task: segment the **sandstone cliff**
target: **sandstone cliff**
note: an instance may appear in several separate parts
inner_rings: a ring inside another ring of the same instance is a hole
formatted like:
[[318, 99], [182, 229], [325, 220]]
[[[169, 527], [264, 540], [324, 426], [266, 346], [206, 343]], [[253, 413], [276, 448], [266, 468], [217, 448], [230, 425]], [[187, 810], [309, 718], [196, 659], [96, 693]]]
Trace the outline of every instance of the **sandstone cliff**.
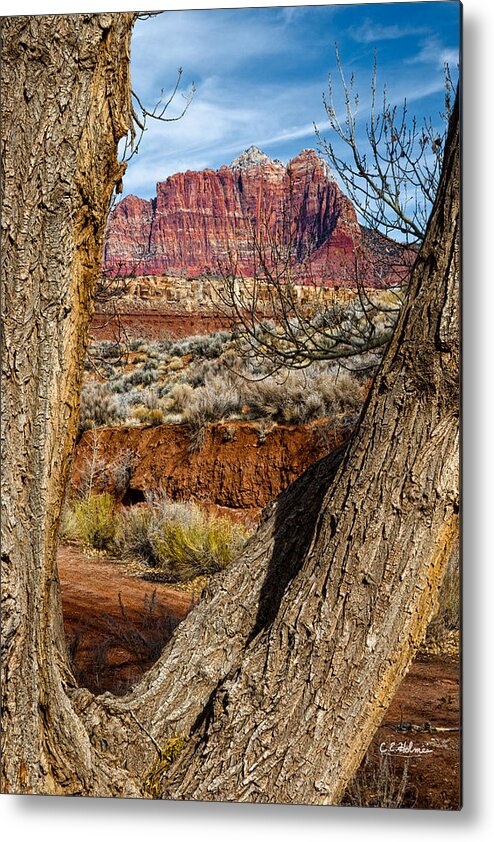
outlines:
[[114, 210], [108, 225], [104, 255], [104, 269], [111, 274], [142, 276], [179, 276], [193, 278], [227, 269], [234, 263], [237, 274], [250, 278], [254, 272], [253, 242], [257, 235], [266, 242], [271, 236], [277, 244], [289, 244], [295, 263], [302, 267], [299, 282], [309, 281], [312, 270], [317, 279], [350, 286], [354, 278], [354, 249], [361, 241], [361, 231], [352, 202], [344, 196], [325, 162], [312, 149], [304, 150], [285, 166], [251, 146], [228, 166], [223, 166], [218, 170], [178, 173], [157, 184], [157, 197], [149, 201], [132, 196], [125, 197]]

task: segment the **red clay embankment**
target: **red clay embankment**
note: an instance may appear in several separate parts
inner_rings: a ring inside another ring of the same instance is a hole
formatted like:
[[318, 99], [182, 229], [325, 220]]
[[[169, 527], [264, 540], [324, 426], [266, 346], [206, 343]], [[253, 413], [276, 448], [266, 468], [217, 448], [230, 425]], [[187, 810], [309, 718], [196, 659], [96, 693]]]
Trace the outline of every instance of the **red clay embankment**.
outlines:
[[125, 503], [141, 502], [146, 492], [159, 490], [175, 501], [194, 500], [227, 510], [239, 511], [254, 517], [270, 502], [313, 463], [327, 454], [342, 442], [348, 429], [334, 422], [329, 423], [322, 421], [312, 425], [280, 426], [263, 429], [255, 422], [226, 422], [213, 424], [204, 428], [201, 442], [193, 444], [190, 429], [185, 425], [162, 425], [154, 427], [123, 426], [102, 428], [85, 432], [77, 447], [73, 476], [73, 486], [76, 490], [91, 477], [92, 491], [109, 491]]

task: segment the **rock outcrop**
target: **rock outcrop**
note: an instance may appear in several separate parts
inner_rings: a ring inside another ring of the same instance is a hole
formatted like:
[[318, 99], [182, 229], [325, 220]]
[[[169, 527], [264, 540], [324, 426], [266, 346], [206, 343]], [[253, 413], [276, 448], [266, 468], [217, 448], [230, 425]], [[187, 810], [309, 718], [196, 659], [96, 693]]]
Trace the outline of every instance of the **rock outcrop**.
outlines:
[[285, 255], [289, 250], [296, 283], [309, 283], [313, 280], [348, 286], [354, 285], [355, 247], [360, 246], [362, 234], [353, 205], [342, 193], [327, 164], [311, 149], [304, 150], [286, 165], [270, 158], [255, 147], [250, 147], [228, 166], [196, 172], [178, 173], [157, 184], [157, 197], [149, 201], [132, 196], [125, 197], [117, 206], [109, 220], [104, 251], [104, 269], [111, 274], [139, 276], [175, 276], [193, 278], [233, 271], [238, 275], [252, 277], [259, 262], [255, 246], [259, 241], [263, 243], [264, 257], [269, 260], [274, 245]]

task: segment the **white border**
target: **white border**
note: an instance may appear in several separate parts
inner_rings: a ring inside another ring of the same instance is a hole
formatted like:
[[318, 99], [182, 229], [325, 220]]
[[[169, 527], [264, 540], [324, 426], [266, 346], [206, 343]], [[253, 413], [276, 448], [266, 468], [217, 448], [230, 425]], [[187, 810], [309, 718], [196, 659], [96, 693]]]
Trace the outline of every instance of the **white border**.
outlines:
[[[25, 835], [35, 842], [73, 842], [103, 839], [181, 842], [192, 838], [194, 842], [260, 840], [327, 842], [340, 838], [370, 842], [400, 838], [400, 842], [424, 838], [436, 840], [483, 839], [493, 815], [492, 768], [494, 754], [492, 704], [494, 688], [491, 678], [493, 662], [489, 638], [494, 564], [492, 540], [494, 466], [492, 456], [493, 389], [494, 277], [489, 278], [487, 270], [494, 257], [492, 199], [493, 140], [492, 55], [494, 40], [492, 4], [483, 0], [464, 0], [464, 239], [463, 454], [464, 544], [464, 807], [461, 813], [367, 810], [362, 809], [156, 802], [0, 796], [0, 820], [7, 839]], [[293, 2], [179, 2], [149, 3], [54, 0], [4, 0], [0, 15], [107, 11], [198, 8], [304, 4]]]

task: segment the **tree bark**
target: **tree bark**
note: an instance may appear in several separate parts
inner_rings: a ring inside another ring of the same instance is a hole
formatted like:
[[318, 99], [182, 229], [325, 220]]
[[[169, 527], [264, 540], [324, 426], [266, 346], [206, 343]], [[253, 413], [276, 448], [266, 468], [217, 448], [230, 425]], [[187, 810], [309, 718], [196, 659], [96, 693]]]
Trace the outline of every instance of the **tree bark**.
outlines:
[[203, 600], [179, 628], [155, 666], [127, 697], [99, 696], [76, 686], [66, 662], [55, 552], [56, 535], [75, 432], [78, 396], [94, 286], [99, 269], [103, 231], [112, 188], [122, 173], [116, 157], [118, 140], [130, 122], [129, 39], [134, 16], [121, 14], [6, 19], [3, 29], [4, 141], [3, 170], [5, 364], [4, 431], [9, 448], [4, 450], [3, 541], [3, 788], [9, 791], [96, 794], [142, 794], [145, 774], [170, 736], [184, 736], [186, 746], [165, 776], [155, 776], [162, 797], [317, 803], [338, 802], [421, 639], [434, 608], [442, 573], [458, 530], [458, 105], [453, 117], [440, 190], [397, 329], [370, 394], [358, 430], [347, 445], [311, 468], [266, 511], [261, 527], [236, 563], [212, 582]]
[[58, 525], [77, 424], [79, 392], [95, 283], [99, 275], [103, 235], [112, 192], [123, 171], [117, 157], [118, 139], [128, 131], [130, 116], [129, 48], [133, 14], [2, 18], [2, 188], [3, 387], [2, 602], [2, 787], [13, 792], [91, 792], [93, 753], [86, 732], [71, 706], [64, 689], [73, 681], [66, 662], [55, 551]]

